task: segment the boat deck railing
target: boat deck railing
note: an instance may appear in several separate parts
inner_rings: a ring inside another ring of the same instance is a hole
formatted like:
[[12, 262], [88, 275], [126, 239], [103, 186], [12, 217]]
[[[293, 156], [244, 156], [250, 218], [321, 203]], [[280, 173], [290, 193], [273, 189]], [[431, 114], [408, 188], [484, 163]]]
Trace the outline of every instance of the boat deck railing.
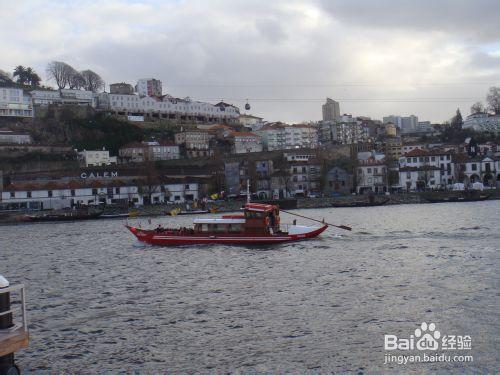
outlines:
[[[4, 288], [0, 288], [0, 294], [10, 293], [11, 304], [8, 310], [0, 312], [0, 318], [12, 314], [12, 321], [13, 325], [11, 327], [0, 329], [0, 357], [17, 351], [28, 346], [28, 329], [26, 307], [26, 301], [25, 284], [16, 284], [18, 285], [9, 286]], [[14, 295], [19, 297], [13, 301], [12, 300]]]

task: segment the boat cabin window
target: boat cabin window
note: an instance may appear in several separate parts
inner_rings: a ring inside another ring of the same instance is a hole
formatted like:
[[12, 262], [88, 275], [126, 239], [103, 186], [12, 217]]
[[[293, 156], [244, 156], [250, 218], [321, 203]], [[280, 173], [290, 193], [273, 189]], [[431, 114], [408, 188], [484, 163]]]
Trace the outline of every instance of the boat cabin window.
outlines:
[[240, 224], [230, 224], [228, 230], [229, 228], [229, 232], [241, 232], [242, 230], [242, 225]]
[[208, 232], [208, 224], [201, 224], [201, 232]]
[[264, 218], [266, 213], [264, 212], [249, 211], [245, 211], [245, 217], [248, 218]]
[[213, 232], [221, 233], [226, 232], [227, 225], [223, 224], [213, 224], [212, 227]]

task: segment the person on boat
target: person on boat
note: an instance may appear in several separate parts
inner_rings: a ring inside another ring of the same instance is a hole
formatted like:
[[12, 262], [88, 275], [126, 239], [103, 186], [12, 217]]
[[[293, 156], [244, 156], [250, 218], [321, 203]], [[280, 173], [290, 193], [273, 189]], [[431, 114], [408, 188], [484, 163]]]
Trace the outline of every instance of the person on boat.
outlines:
[[158, 227], [156, 228], [156, 232], [159, 233], [163, 232], [165, 230], [160, 223], [159, 225], [158, 223]]

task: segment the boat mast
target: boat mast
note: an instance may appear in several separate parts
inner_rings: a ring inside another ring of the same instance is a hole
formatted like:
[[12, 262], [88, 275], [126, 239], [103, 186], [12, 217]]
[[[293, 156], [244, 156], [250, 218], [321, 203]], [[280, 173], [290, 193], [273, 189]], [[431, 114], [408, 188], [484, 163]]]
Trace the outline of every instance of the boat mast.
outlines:
[[249, 179], [247, 178], [246, 188], [247, 202], [248, 203], [250, 203], [250, 192]]

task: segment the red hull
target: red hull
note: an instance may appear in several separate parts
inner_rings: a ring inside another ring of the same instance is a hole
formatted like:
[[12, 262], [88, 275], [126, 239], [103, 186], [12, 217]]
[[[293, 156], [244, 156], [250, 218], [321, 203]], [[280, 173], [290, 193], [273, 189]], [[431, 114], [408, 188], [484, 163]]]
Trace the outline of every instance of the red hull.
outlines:
[[143, 230], [139, 228], [128, 226], [127, 227], [137, 238], [139, 241], [154, 245], [167, 246], [195, 245], [206, 244], [246, 245], [266, 245], [279, 243], [292, 242], [315, 237], [327, 229], [327, 225], [303, 234], [279, 234], [263, 236], [254, 236], [242, 234], [219, 234], [215, 235], [187, 234], [182, 235], [169, 232], [164, 232], [158, 233], [154, 230]]

